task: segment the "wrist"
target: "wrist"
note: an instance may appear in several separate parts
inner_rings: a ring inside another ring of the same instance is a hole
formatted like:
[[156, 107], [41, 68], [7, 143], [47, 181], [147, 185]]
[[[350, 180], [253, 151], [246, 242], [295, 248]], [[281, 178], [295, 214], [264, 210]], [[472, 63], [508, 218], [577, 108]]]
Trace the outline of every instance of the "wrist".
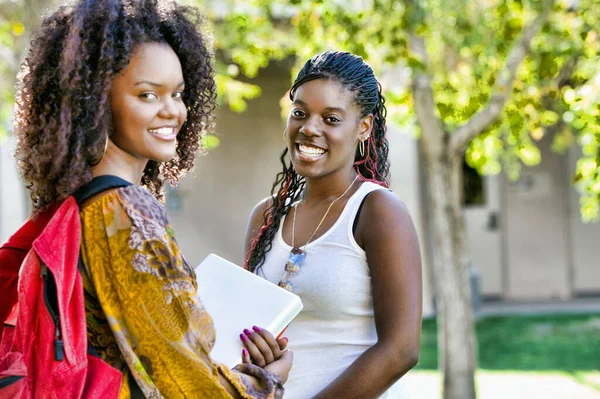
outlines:
[[240, 373], [252, 384], [252, 388], [258, 392], [275, 392], [275, 398], [282, 398], [284, 391], [283, 382], [280, 376], [267, 370], [252, 364], [240, 364], [233, 369]]

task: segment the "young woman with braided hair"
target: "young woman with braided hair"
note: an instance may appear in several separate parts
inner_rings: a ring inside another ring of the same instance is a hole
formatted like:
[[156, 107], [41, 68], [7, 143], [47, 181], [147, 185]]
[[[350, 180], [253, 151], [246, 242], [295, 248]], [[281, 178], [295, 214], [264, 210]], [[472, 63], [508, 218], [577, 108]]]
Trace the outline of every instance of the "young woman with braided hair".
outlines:
[[[205, 38], [198, 29], [203, 20], [197, 9], [162, 0], [81, 0], [73, 5], [63, 6], [46, 18], [34, 39], [22, 69], [19, 95], [15, 109], [15, 129], [18, 142], [17, 157], [21, 171], [30, 191], [34, 213], [42, 212], [72, 195], [80, 199], [81, 236], [80, 269], [82, 280], [89, 352], [122, 375], [119, 398], [216, 398], [280, 399], [283, 394], [282, 385], [292, 364], [291, 352], [280, 350], [283, 345], [264, 330], [244, 331], [245, 340], [264, 356], [262, 364], [241, 364], [231, 370], [211, 358], [210, 353], [217, 337], [211, 318], [196, 294], [196, 275], [181, 253], [161, 201], [164, 183], [175, 183], [194, 166], [194, 161], [200, 150], [200, 133], [211, 124], [215, 106], [216, 90], [212, 60]], [[57, 336], [69, 334], [57, 325]], [[98, 397], [98, 393], [89, 392], [90, 397]]]
[[329, 51], [311, 58], [299, 73], [290, 91], [292, 105], [284, 135], [287, 147], [281, 156], [283, 171], [278, 174], [270, 197], [259, 203], [251, 213], [246, 239], [246, 268], [299, 295], [305, 308], [285, 331], [295, 355], [295, 365], [286, 388], [286, 398], [296, 399], [317, 398], [368, 398], [389, 397], [388, 388], [417, 363], [421, 328], [421, 265], [418, 240], [407, 209], [397, 196], [389, 190], [389, 168], [385, 101], [372, 70], [361, 58], [349, 53]]

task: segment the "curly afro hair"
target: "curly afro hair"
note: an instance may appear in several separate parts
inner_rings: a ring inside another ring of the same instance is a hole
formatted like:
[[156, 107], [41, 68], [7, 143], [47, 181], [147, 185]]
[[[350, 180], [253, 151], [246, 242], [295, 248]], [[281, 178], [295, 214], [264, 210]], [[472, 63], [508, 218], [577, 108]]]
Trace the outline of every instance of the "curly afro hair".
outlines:
[[211, 127], [215, 108], [216, 92], [211, 55], [204, 36], [197, 29], [204, 21], [197, 9], [159, 0], [82, 0], [72, 6], [63, 6], [44, 20], [32, 43], [21, 69], [15, 112], [15, 132], [18, 144], [16, 154], [18, 166], [29, 188], [34, 211], [38, 211], [53, 203], [63, 200], [92, 179], [91, 168], [103, 155], [107, 138], [112, 129], [109, 95], [113, 77], [127, 66], [137, 45], [149, 42], [167, 43], [175, 52], [181, 63], [186, 87], [183, 97], [189, 115], [178, 135], [177, 156], [166, 164], [149, 160], [141, 181], [159, 200], [163, 200], [163, 187], [165, 180], [175, 185], [181, 176], [193, 169], [195, 157], [201, 149], [200, 143], [201, 135]]

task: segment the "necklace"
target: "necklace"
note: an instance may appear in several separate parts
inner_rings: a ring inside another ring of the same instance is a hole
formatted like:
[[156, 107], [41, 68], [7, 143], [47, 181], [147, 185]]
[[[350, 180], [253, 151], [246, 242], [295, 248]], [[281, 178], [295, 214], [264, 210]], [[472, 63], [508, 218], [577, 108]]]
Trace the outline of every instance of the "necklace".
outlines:
[[295, 246], [295, 226], [297, 210], [297, 205], [294, 206], [294, 212], [292, 226], [292, 248], [284, 268], [285, 272], [283, 277], [279, 283], [279, 287], [283, 288], [291, 292], [293, 287], [292, 283], [290, 282], [290, 278], [299, 272], [302, 265], [306, 257], [306, 252], [305, 250], [307, 246], [312, 240], [326, 218], [330, 210], [335, 203], [345, 196], [358, 178], [357, 175], [344, 192], [338, 197], [331, 202], [316, 228], [305, 245], [301, 248]]

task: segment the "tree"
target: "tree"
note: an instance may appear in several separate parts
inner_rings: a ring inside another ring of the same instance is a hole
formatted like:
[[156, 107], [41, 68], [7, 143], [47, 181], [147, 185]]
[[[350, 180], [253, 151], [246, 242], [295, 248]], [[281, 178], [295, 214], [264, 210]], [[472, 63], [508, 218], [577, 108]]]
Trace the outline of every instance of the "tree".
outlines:
[[[503, 166], [509, 178], [516, 179], [522, 166], [539, 164], [541, 155], [535, 143], [548, 134], [553, 137], [555, 151], [563, 151], [577, 140], [583, 149], [575, 181], [581, 194], [583, 220], [597, 220], [599, 216], [600, 181], [600, 90], [600, 39], [596, 21], [600, 20], [600, 9], [594, 0], [569, 1], [547, 0], [495, 0], [487, 1], [435, 0], [421, 1], [367, 0], [363, 1], [249, 0], [241, 7], [226, 3], [213, 17], [221, 69], [225, 74], [224, 87], [237, 80], [239, 73], [251, 77], [271, 60], [296, 55], [297, 67], [312, 55], [329, 48], [343, 49], [362, 56], [381, 75], [400, 67], [410, 72], [410, 82], [387, 82], [386, 93], [392, 120], [402, 124], [414, 124], [419, 132], [427, 171], [427, 185], [433, 213], [435, 290], [437, 295], [440, 357], [440, 365], [444, 375], [444, 399], [475, 399], [474, 374], [477, 360], [462, 201], [462, 164], [464, 159], [481, 174], [497, 174]], [[245, 96], [242, 92], [236, 99], [243, 104]]]
[[[247, 100], [260, 95], [260, 89], [243, 78], [251, 78], [271, 61], [295, 56], [297, 68], [310, 56], [329, 48], [343, 49], [360, 55], [373, 66], [379, 76], [401, 68], [410, 81], [385, 81], [390, 120], [398, 124], [415, 126], [419, 135], [427, 169], [427, 183], [434, 216], [434, 269], [438, 307], [440, 365], [444, 375], [444, 399], [470, 399], [475, 397], [474, 378], [476, 351], [461, 196], [463, 159], [483, 174], [499, 173], [503, 166], [509, 177], [516, 178], [522, 165], [535, 165], [541, 160], [536, 141], [551, 134], [556, 151], [562, 151], [577, 141], [583, 153], [574, 179], [580, 194], [583, 220], [597, 220], [600, 216], [600, 35], [597, 27], [600, 11], [596, 0], [409, 0], [402, 2], [391, 0], [246, 0], [242, 3], [231, 0], [186, 0], [202, 4], [214, 26], [220, 99], [236, 111], [243, 111]], [[38, 22], [39, 10], [56, 3], [51, 0], [0, 0], [0, 99], [0, 128], [9, 126], [16, 72], [28, 39], [27, 35]]]

